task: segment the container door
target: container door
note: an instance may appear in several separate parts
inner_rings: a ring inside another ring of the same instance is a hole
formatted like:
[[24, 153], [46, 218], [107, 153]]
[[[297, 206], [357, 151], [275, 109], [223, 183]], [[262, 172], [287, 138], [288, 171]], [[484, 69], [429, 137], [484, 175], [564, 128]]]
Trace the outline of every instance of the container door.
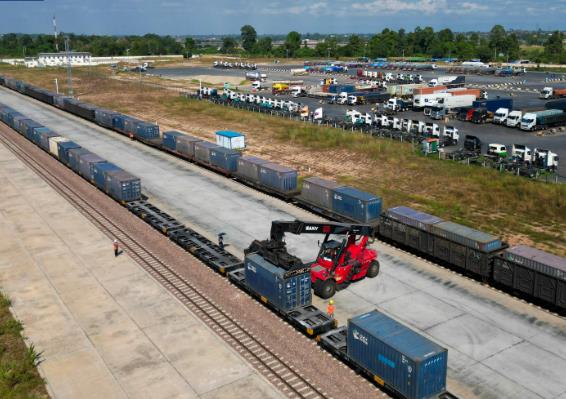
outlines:
[[557, 290], [557, 283], [556, 279], [550, 276], [540, 273], [536, 273], [535, 280], [535, 291], [534, 296], [545, 301], [549, 303], [555, 303]]
[[446, 240], [440, 237], [436, 236], [435, 238], [434, 236], [434, 256], [438, 258], [443, 261], [450, 262], [450, 243]]
[[515, 265], [515, 273], [514, 288], [519, 290], [530, 295], [534, 295], [534, 287], [535, 273], [531, 270], [519, 265]]
[[[465, 269], [466, 267], [467, 248], [459, 244], [454, 243], [450, 243], [450, 262], [454, 265], [459, 267]], [[475, 273], [475, 270], [469, 270]]]
[[417, 379], [418, 385], [414, 398], [429, 398], [436, 397], [446, 390], [447, 358], [447, 352], [443, 352], [435, 356], [434, 357], [423, 362], [419, 371], [418, 380]]

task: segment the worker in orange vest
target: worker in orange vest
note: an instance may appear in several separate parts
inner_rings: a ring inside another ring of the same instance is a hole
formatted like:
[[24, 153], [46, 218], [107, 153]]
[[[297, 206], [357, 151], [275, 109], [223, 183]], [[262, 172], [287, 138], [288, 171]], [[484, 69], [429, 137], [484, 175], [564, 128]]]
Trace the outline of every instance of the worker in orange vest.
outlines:
[[119, 253], [119, 244], [117, 240], [115, 239], [113, 242], [113, 246], [115, 257], [117, 257]]
[[328, 315], [333, 317], [334, 315], [335, 308], [334, 305], [334, 301], [335, 300], [331, 299], [328, 304], [327, 309], [327, 313]]

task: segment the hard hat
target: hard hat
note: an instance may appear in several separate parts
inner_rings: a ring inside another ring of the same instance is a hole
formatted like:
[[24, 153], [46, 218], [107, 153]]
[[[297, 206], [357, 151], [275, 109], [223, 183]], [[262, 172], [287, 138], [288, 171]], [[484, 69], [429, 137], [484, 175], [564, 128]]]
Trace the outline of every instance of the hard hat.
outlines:
[[334, 300], [332, 298], [329, 302], [330, 305], [333, 305], [334, 304]]

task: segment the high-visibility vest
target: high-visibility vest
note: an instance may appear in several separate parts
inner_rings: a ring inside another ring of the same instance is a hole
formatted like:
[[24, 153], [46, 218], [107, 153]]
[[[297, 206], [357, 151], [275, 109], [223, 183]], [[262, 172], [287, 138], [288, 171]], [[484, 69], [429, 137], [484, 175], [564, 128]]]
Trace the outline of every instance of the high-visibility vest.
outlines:
[[333, 315], [335, 310], [335, 309], [334, 305], [328, 304], [327, 308], [327, 312], [329, 315]]

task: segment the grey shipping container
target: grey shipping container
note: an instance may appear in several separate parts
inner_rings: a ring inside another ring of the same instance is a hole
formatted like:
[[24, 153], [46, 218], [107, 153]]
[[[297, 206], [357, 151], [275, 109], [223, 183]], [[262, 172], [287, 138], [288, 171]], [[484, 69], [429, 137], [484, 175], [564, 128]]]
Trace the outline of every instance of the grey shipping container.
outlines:
[[254, 183], [259, 183], [260, 165], [267, 163], [269, 163], [269, 161], [257, 157], [251, 156], [242, 156], [238, 159], [237, 166], [236, 175], [246, 180], [248, 180]]
[[240, 153], [237, 151], [223, 147], [218, 147], [210, 150], [210, 164], [215, 167], [227, 173], [231, 173], [236, 171], [238, 158], [240, 157]]
[[106, 188], [110, 196], [119, 201], [124, 202], [139, 200], [141, 197], [141, 186], [140, 179], [123, 170], [119, 170], [115, 171], [110, 171], [106, 173]]
[[494, 259], [493, 278], [497, 282], [566, 310], [566, 259], [527, 246], [519, 245], [506, 250], [499, 256]]
[[470, 228], [453, 222], [446, 221], [432, 225], [432, 232], [436, 235], [474, 249], [475, 249], [488, 253], [502, 248], [502, 243], [500, 239], [493, 235]]
[[195, 159], [195, 144], [204, 140], [188, 135], [184, 135], [182, 136], [178, 136], [176, 142], [176, 151], [181, 154], [190, 159]]
[[352, 220], [363, 223], [374, 223], [378, 221], [381, 212], [382, 200], [376, 196], [356, 189], [351, 187], [340, 187], [333, 190], [333, 203], [332, 207], [333, 211]]
[[102, 109], [98, 108], [100, 109], [95, 109], [95, 121], [100, 125], [104, 127], [111, 128], [113, 127], [113, 118], [118, 115], [119, 115], [119, 113], [111, 110], [106, 109]]
[[76, 143], [72, 141], [57, 142], [58, 150], [58, 158], [60, 162], [68, 166], [69, 166], [69, 150], [75, 148], [81, 148], [81, 146]]
[[81, 176], [94, 184], [94, 165], [102, 162], [106, 162], [106, 160], [95, 154], [85, 154], [79, 156], [79, 164], [80, 164], [79, 168]]
[[447, 366], [448, 354], [447, 349], [442, 347], [379, 311], [375, 310], [353, 318], [348, 321], [347, 348], [348, 357], [372, 375], [375, 381], [392, 389], [409, 399], [422, 399], [436, 397], [446, 391]]
[[174, 151], [176, 150], [177, 142], [177, 138], [183, 135], [182, 133], [175, 131], [165, 131], [167, 132], [163, 132], [163, 139], [162, 143], [164, 147], [170, 150]]
[[39, 147], [41, 144], [41, 134], [43, 133], [52, 132], [49, 128], [45, 127], [42, 127], [38, 128], [34, 128], [33, 131], [33, 142], [37, 144]]
[[299, 198], [311, 204], [313, 204], [327, 210], [332, 211], [333, 195], [333, 190], [341, 186], [337, 183], [331, 180], [327, 180], [317, 177], [311, 177], [303, 179], [302, 189]]
[[260, 166], [260, 184], [277, 192], [283, 194], [288, 194], [295, 193], [298, 189], [298, 175], [296, 170], [274, 163], [266, 163], [261, 165]]
[[285, 270], [268, 262], [258, 254], [250, 254], [245, 257], [245, 277], [247, 286], [258, 295], [281, 311], [289, 311], [300, 306], [310, 305], [312, 301], [310, 268], [308, 266], [300, 269], [290, 270]]
[[40, 147], [46, 151], [49, 152], [49, 147], [50, 147], [49, 143], [49, 139], [55, 137], [59, 137], [60, 135], [54, 132], [50, 131], [43, 131], [39, 133], [40, 137], [39, 142]]
[[195, 152], [194, 159], [201, 162], [206, 164], [210, 164], [210, 150], [221, 147], [211, 142], [203, 141], [194, 143], [194, 150]]
[[75, 148], [69, 149], [68, 154], [68, 166], [74, 171], [78, 174], [79, 174], [80, 164], [80, 156], [86, 154], [90, 154], [91, 152], [84, 148], [80, 147], [79, 148]]

